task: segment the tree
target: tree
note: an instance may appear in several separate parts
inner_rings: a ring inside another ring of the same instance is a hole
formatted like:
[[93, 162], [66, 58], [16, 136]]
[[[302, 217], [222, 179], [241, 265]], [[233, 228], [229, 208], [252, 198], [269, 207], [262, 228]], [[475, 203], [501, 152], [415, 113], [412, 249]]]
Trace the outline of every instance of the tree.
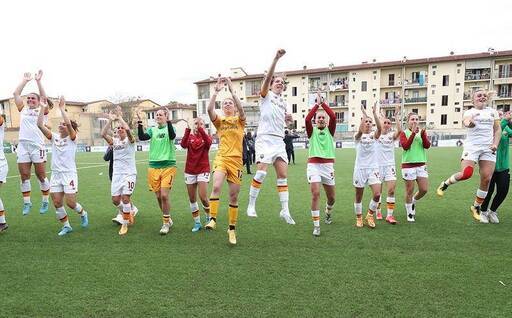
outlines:
[[114, 110], [120, 106], [123, 118], [128, 124], [132, 130], [137, 128], [137, 121], [136, 116], [137, 108], [142, 100], [143, 100], [143, 96], [126, 96], [118, 95], [110, 98], [114, 104], [103, 107], [102, 109], [104, 113], [107, 113]]

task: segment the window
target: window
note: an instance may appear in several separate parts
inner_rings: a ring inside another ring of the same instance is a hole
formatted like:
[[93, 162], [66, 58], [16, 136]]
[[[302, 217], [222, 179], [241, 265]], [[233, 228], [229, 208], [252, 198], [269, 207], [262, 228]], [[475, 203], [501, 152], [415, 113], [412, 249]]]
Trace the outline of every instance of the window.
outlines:
[[199, 85], [198, 88], [198, 99], [206, 99], [210, 98], [210, 93], [209, 86], [208, 84], [206, 85]]
[[456, 107], [455, 110], [455, 112], [461, 112], [461, 108], [460, 107]]
[[434, 109], [432, 107], [431, 112], [432, 115], [434, 113]]
[[395, 84], [395, 74], [389, 74], [388, 77], [388, 85], [390, 86], [394, 86]]
[[202, 102], [202, 114], [206, 114], [207, 110], [206, 109], [206, 101], [202, 101], [201, 104]]
[[436, 69], [437, 67], [437, 65], [433, 65], [432, 68], [432, 69]]
[[355, 76], [353, 79], [354, 83], [356, 80]]
[[172, 110], [171, 116], [172, 120], [176, 120], [178, 116], [177, 115], [177, 110]]
[[367, 101], [365, 100], [361, 100], [361, 104], [365, 110], [367, 107]]
[[435, 94], [435, 90], [433, 88], [432, 93], [433, 96]]
[[446, 125], [447, 123], [447, 114], [442, 114], [441, 117], [441, 125]]
[[297, 120], [294, 120], [293, 123], [293, 128], [296, 129], [297, 129]]
[[456, 125], [460, 122], [457, 121], [453, 121], [453, 124]]
[[292, 87], [292, 96], [297, 96], [297, 87]]
[[434, 71], [432, 73], [434, 77], [436, 75], [436, 71]]
[[443, 95], [442, 98], [442, 104], [440, 105], [444, 106], [447, 106], [448, 104], [448, 95]]
[[255, 96], [259, 95], [260, 91], [261, 84], [261, 80], [256, 80], [254, 81], [248, 81], [246, 82], [245, 91], [245, 95], [248, 96]]
[[197, 111], [193, 111], [193, 118], [197, 118], [198, 116], [197, 115]]
[[221, 102], [220, 101], [216, 101], [215, 104], [215, 109], [221, 109]]
[[[460, 69], [457, 69], [457, 74], [460, 74]], [[454, 121], [454, 123], [455, 123], [455, 122]]]
[[415, 108], [413, 110], [412, 108], [412, 113], [414, 113], [418, 114], [418, 110], [419, 109]]
[[292, 113], [297, 113], [297, 104], [292, 104]]
[[361, 91], [367, 91], [367, 81], [362, 81], [361, 84]]
[[460, 92], [460, 88], [456, 88], [456, 93], [459, 93]]
[[449, 75], [443, 75], [443, 86], [448, 86], [449, 84]]
[[454, 105], [459, 105], [459, 102], [455, 102]]
[[147, 119], [154, 119], [155, 117], [155, 112], [148, 112], [147, 115]]

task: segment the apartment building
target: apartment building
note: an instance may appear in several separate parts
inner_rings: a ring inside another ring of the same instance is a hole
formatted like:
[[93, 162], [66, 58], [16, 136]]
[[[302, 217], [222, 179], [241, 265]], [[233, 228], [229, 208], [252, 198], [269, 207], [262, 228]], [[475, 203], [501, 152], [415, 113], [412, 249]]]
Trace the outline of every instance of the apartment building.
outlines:
[[[338, 136], [350, 135], [357, 130], [362, 116], [361, 106], [369, 111], [374, 103], [378, 103], [383, 111], [389, 116], [393, 116], [398, 106], [404, 115], [410, 112], [418, 113], [422, 125], [435, 132], [460, 134], [464, 132], [462, 125], [462, 115], [465, 110], [471, 108], [471, 95], [473, 91], [483, 88], [493, 90], [497, 93], [491, 105], [500, 110], [509, 111], [512, 103], [512, 51], [499, 51], [490, 50], [489, 52], [460, 55], [451, 54], [446, 56], [416, 59], [404, 59], [398, 61], [382, 62], [365, 62], [356, 65], [340, 66], [331, 65], [327, 68], [308, 69], [305, 65], [302, 70], [277, 70], [286, 74], [287, 90], [283, 93], [288, 105], [288, 112], [292, 114], [295, 128], [299, 131], [305, 130], [304, 118], [314, 102], [317, 89], [321, 89], [325, 98], [336, 114]], [[248, 74], [241, 68], [233, 68], [231, 72], [232, 81], [248, 115], [247, 130], [255, 130], [257, 126], [259, 103], [259, 90], [264, 74]], [[216, 79], [210, 78], [196, 82], [198, 95], [197, 114], [209, 122], [206, 110]], [[230, 95], [226, 89], [219, 93], [216, 109], [220, 110], [220, 101]], [[215, 128], [209, 123], [207, 127], [213, 132]]]

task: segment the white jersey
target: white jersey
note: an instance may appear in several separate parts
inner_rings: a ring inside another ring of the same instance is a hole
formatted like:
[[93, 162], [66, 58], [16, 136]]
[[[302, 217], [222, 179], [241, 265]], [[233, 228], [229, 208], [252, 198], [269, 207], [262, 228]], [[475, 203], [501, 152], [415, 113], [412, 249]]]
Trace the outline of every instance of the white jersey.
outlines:
[[113, 175], [121, 174], [125, 174], [132, 175], [137, 173], [136, 169], [135, 158], [136, 144], [130, 142], [127, 136], [123, 141], [119, 138], [113, 138]]
[[285, 116], [287, 107], [286, 103], [281, 95], [278, 95], [269, 90], [266, 96], [260, 98], [260, 117], [258, 126], [257, 131], [257, 136], [264, 135], [271, 135], [278, 136], [284, 139]]
[[51, 140], [52, 144], [51, 167], [52, 172], [60, 172], [64, 173], [71, 172], [76, 172], [76, 167], [75, 158], [77, 146], [76, 141], [70, 139], [70, 137], [61, 138], [60, 134], [52, 132], [52, 136]]
[[356, 148], [356, 154], [355, 169], [378, 168], [378, 163], [376, 160], [376, 141], [374, 136], [374, 132], [366, 134], [363, 133], [360, 140], [355, 140]]
[[5, 133], [5, 121], [0, 127], [0, 160], [4, 160], [5, 158], [4, 149], [3, 145]]
[[395, 142], [394, 138], [395, 132], [391, 131], [386, 134], [381, 134], [377, 141], [376, 154], [376, 159], [379, 165], [380, 166], [384, 166], [395, 165]]
[[[37, 125], [37, 119], [39, 114], [40, 108], [36, 108], [32, 109], [25, 105], [20, 112], [19, 142], [27, 142], [38, 145], [44, 145], [44, 137]], [[43, 117], [45, 118], [44, 122], [47, 123], [47, 114]]]
[[499, 116], [496, 110], [490, 107], [486, 107], [486, 108], [479, 110], [475, 108], [470, 109], [465, 112], [464, 113], [463, 117], [472, 117], [476, 127], [468, 128], [467, 137], [464, 145], [481, 146], [488, 146], [492, 145], [494, 137], [494, 131], [493, 127], [495, 120], [499, 120]]

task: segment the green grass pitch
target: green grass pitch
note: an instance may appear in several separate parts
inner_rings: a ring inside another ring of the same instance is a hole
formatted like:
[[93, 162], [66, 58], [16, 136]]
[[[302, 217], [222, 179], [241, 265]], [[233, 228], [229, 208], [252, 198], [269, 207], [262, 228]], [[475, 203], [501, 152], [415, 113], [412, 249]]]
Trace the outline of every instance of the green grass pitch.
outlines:
[[[89, 213], [90, 228], [80, 229], [78, 216], [68, 211], [75, 231], [66, 237], [57, 237], [59, 226], [52, 207], [47, 215], [39, 215], [40, 194], [34, 177], [32, 182], [34, 207], [30, 216], [22, 217], [18, 175], [14, 155], [8, 155], [10, 172], [7, 184], [0, 188], [0, 195], [6, 207], [9, 229], [0, 235], [0, 317], [108, 317], [205, 316], [341, 317], [392, 316], [415, 317], [510, 317], [512, 310], [512, 234], [511, 199], [506, 199], [501, 208], [501, 225], [474, 223], [468, 211], [478, 184], [478, 177], [451, 187], [441, 200], [434, 195], [437, 185], [457, 169], [461, 149], [439, 148], [429, 150], [430, 193], [418, 203], [416, 224], [407, 224], [403, 204], [403, 181], [398, 181], [396, 214], [399, 224], [393, 227], [380, 220], [375, 230], [354, 228], [352, 173], [355, 153], [352, 149], [337, 150], [336, 172], [337, 196], [333, 225], [321, 223], [322, 237], [312, 237], [309, 188], [306, 179], [306, 150], [297, 150], [297, 164], [289, 168], [290, 209], [298, 225], [290, 226], [279, 219], [279, 204], [274, 170], [270, 172], [262, 187], [257, 207], [259, 218], [249, 220], [245, 213], [251, 176], [244, 175], [240, 204], [237, 247], [229, 247], [227, 241], [227, 191], [223, 191], [217, 231], [191, 233], [192, 221], [183, 180], [184, 152], [178, 154], [178, 174], [171, 197], [174, 226], [168, 236], [159, 236], [161, 217], [154, 195], [147, 190], [145, 153], [137, 153], [139, 175], [134, 200], [141, 211], [126, 237], [120, 237], [110, 219], [115, 215], [111, 203], [107, 167], [100, 153], [82, 153], [77, 155], [79, 171], [79, 200]], [[363, 204], [367, 208], [369, 197], [367, 190]], [[322, 207], [326, 199], [322, 193]]]

